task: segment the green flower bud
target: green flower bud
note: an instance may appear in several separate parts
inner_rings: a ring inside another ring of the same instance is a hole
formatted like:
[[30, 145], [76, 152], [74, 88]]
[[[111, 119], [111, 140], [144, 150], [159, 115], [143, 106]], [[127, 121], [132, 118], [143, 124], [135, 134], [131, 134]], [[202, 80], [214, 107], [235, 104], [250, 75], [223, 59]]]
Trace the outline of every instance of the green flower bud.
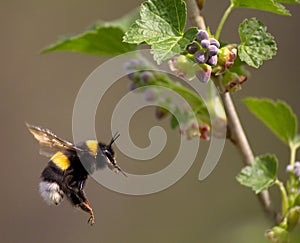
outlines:
[[176, 76], [187, 79], [188, 80], [192, 80], [195, 76], [195, 68], [197, 64], [196, 64], [186, 57], [187, 56], [182, 55], [178, 55], [176, 56], [175, 56], [168, 62], [170, 70], [174, 72], [175, 72]]
[[271, 242], [282, 243], [288, 243], [289, 241], [289, 232], [284, 229], [278, 226], [276, 226], [269, 230], [265, 233], [265, 237], [271, 241]]
[[296, 225], [298, 224], [300, 215], [300, 206], [296, 206], [296, 207], [291, 208], [288, 213], [287, 216], [287, 221], [288, 229], [289, 231], [293, 230]]
[[216, 66], [213, 71], [216, 75], [219, 75], [225, 72], [225, 70], [229, 69], [234, 63], [234, 61], [237, 55], [237, 49], [233, 46], [232, 45], [228, 45], [219, 49], [217, 56], [218, 56], [218, 62]]

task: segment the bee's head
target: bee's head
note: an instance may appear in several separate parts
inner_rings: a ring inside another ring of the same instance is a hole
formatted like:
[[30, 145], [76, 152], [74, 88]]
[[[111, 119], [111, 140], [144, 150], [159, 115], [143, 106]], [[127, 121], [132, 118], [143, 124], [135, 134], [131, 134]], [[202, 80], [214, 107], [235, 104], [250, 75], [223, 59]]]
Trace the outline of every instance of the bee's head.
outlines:
[[113, 144], [120, 135], [119, 133], [116, 133], [112, 138], [109, 144], [107, 145], [99, 144], [99, 148], [100, 147], [103, 154], [106, 158], [107, 164], [110, 169], [116, 172], [120, 172], [125, 176], [127, 176], [117, 164], [116, 161], [115, 157], [115, 153], [112, 147]]

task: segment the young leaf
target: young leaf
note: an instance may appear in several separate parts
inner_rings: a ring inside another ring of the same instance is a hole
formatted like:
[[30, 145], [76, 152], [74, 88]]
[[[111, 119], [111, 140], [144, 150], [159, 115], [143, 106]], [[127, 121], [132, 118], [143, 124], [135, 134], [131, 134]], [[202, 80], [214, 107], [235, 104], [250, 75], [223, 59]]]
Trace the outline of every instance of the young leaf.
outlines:
[[271, 59], [276, 53], [277, 49], [276, 43], [273, 36], [266, 32], [266, 28], [263, 23], [253, 18], [247, 19], [242, 22], [239, 28], [239, 34], [241, 43], [238, 47], [238, 54], [240, 59], [245, 62], [250, 66], [257, 68], [262, 65], [263, 61]]
[[252, 113], [258, 118], [265, 123], [265, 125], [269, 127], [279, 138], [287, 144], [292, 143], [296, 135], [298, 126], [296, 116], [291, 109], [285, 102], [281, 101], [277, 101], [277, 102], [267, 99], [245, 98], [244, 102]]
[[123, 40], [128, 43], [137, 44], [145, 43], [151, 46], [151, 51], [158, 64], [167, 59], [179, 53], [185, 49], [186, 45], [190, 43], [194, 39], [197, 32], [197, 28], [191, 28], [185, 33], [183, 33], [186, 21], [186, 9], [185, 2], [181, 0], [149, 0], [141, 5], [140, 15], [140, 19], [136, 21], [125, 35]]
[[278, 2], [284, 2], [289, 3], [287, 2], [297, 1], [295, 0], [278, 1], [274, 0], [230, 0], [234, 7], [250, 8], [255, 9], [262, 10], [275, 13], [277, 14], [289, 16], [290, 14], [288, 10], [282, 5]]
[[129, 27], [138, 17], [137, 11], [135, 11], [121, 18], [111, 22], [99, 22], [89, 29], [81, 34], [74, 36], [64, 38], [51, 45], [43, 50], [42, 49], [42, 53], [52, 52], [57, 51], [67, 51], [80, 52], [89, 54], [104, 55], [117, 55], [131, 51], [135, 50], [135, 45], [128, 44], [123, 42], [122, 39], [124, 34], [128, 29]]
[[244, 168], [242, 170], [236, 178], [242, 185], [252, 188], [255, 192], [255, 193], [259, 193], [273, 185], [275, 183], [278, 164], [277, 158], [273, 155], [263, 155], [256, 158], [251, 166], [247, 166]]

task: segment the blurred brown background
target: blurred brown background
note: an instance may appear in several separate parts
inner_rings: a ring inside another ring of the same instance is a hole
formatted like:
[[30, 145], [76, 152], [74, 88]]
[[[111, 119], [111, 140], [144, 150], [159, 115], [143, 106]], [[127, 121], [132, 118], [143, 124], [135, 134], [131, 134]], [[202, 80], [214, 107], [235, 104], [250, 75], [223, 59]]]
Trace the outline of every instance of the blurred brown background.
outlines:
[[[266, 219], [254, 194], [236, 182], [235, 177], [243, 165], [234, 147], [228, 142], [219, 163], [210, 176], [203, 183], [197, 180], [203, 157], [202, 153], [188, 173], [176, 184], [164, 191], [146, 196], [129, 196], [115, 193], [99, 185], [92, 178], [88, 182], [86, 191], [96, 213], [96, 224], [92, 227], [86, 224], [89, 215], [72, 208], [66, 200], [58, 207], [50, 207], [45, 204], [38, 193], [39, 175], [48, 160], [38, 155], [38, 146], [25, 127], [25, 121], [51, 129], [65, 139], [72, 139], [71, 127], [72, 109], [77, 92], [85, 79], [105, 58], [80, 54], [63, 52], [40, 55], [39, 51], [62, 35], [77, 34], [98, 20], [110, 20], [120, 17], [142, 2], [130, 0], [114, 2], [108, 0], [68, 1], [11, 0], [0, 2], [1, 46], [0, 44], [1, 62], [0, 76], [1, 84], [1, 159], [0, 182], [1, 195], [0, 222], [0, 242], [103, 242], [107, 243], [124, 242], [203, 242], [210, 243], [223, 242], [242, 243], [264, 242], [263, 232], [273, 224]], [[235, 94], [235, 101], [255, 154], [270, 152], [278, 153], [280, 168], [283, 172], [288, 159], [288, 149], [248, 112], [240, 99], [247, 96], [266, 97], [286, 100], [300, 117], [299, 96], [299, 77], [300, 35], [299, 30], [300, 6], [289, 6], [293, 17], [287, 17], [251, 10], [235, 10], [229, 18], [222, 33], [222, 40], [238, 42], [237, 27], [245, 17], [255, 16], [266, 24], [278, 43], [278, 54], [273, 60], [266, 62], [259, 72], [251, 69], [252, 75], [239, 93]], [[106, 142], [111, 137], [109, 121], [114, 102], [125, 93], [129, 81], [125, 79], [115, 91], [109, 92], [97, 115], [97, 132]], [[134, 141], [140, 146], [146, 146], [148, 142], [147, 133], [149, 128], [157, 123], [152, 114], [153, 110], [149, 108], [139, 112], [133, 120], [134, 127], [131, 131]], [[209, 0], [206, 4], [205, 13], [207, 24], [214, 33], [219, 20], [229, 1]], [[135, 166], [144, 172], [160, 169], [168, 160], [160, 157], [142, 165], [118, 152], [118, 159], [125, 170], [134, 171]], [[169, 136], [178, 137], [176, 131], [170, 131], [167, 120], [159, 123], [167, 128]], [[178, 145], [170, 143], [167, 147], [173, 154]], [[278, 191], [274, 189], [271, 196], [278, 197]], [[285, 173], [281, 172], [280, 178], [285, 178]]]

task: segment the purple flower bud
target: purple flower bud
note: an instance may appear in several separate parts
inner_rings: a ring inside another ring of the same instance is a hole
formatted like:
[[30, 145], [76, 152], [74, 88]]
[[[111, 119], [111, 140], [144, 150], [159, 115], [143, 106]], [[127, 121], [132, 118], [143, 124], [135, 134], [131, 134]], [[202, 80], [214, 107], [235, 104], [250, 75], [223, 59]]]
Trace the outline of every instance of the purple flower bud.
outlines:
[[136, 74], [136, 72], [132, 72], [127, 74], [128, 79], [132, 80], [133, 82], [135, 80], [137, 72]]
[[300, 166], [300, 162], [298, 161], [297, 160], [294, 164], [294, 166], [299, 168]]
[[209, 55], [212, 56], [216, 55], [218, 52], [218, 47], [217, 47], [214, 45], [209, 45], [208, 50]]
[[213, 45], [217, 47], [218, 49], [220, 46], [220, 45], [219, 41], [214, 38], [210, 38], [209, 40], [211, 45]]
[[191, 54], [193, 54], [197, 52], [198, 51], [198, 47], [197, 44], [193, 43], [187, 46], [187, 52]]
[[217, 63], [218, 59], [216, 55], [209, 57], [206, 63], [211, 66], [215, 66]]
[[153, 74], [153, 72], [149, 71], [145, 71], [140, 74], [140, 78], [142, 82], [142, 83], [146, 84], [154, 80], [155, 78]]
[[294, 171], [294, 174], [298, 177], [300, 177], [300, 168], [296, 168]]
[[128, 88], [131, 92], [132, 91], [136, 89], [137, 88], [137, 84], [133, 82], [131, 82], [130, 84], [129, 82]]
[[199, 32], [197, 34], [196, 39], [199, 41], [201, 41], [205, 39], [209, 39], [209, 35], [208, 35], [207, 31], [203, 30], [199, 30]]
[[154, 89], [150, 88], [147, 88], [144, 93], [144, 99], [147, 101], [152, 101], [156, 100], [157, 96], [157, 95]]
[[203, 64], [207, 61], [207, 57], [206, 53], [205, 53], [202, 51], [197, 51], [194, 56], [195, 61], [200, 64]]
[[195, 72], [197, 73], [195, 73], [198, 79], [202, 82], [206, 83], [210, 79], [211, 71], [211, 67], [207, 65], [201, 65], [201, 68], [200, 69]]
[[209, 40], [205, 39], [201, 41], [201, 46], [204, 48], [208, 48], [210, 44]]
[[124, 64], [124, 68], [127, 70], [139, 70], [145, 67], [146, 65], [144, 61], [140, 59], [131, 59], [131, 60], [127, 62]]
[[289, 164], [288, 166], [287, 164], [286, 171], [288, 172], [292, 172], [294, 168], [294, 166]]

